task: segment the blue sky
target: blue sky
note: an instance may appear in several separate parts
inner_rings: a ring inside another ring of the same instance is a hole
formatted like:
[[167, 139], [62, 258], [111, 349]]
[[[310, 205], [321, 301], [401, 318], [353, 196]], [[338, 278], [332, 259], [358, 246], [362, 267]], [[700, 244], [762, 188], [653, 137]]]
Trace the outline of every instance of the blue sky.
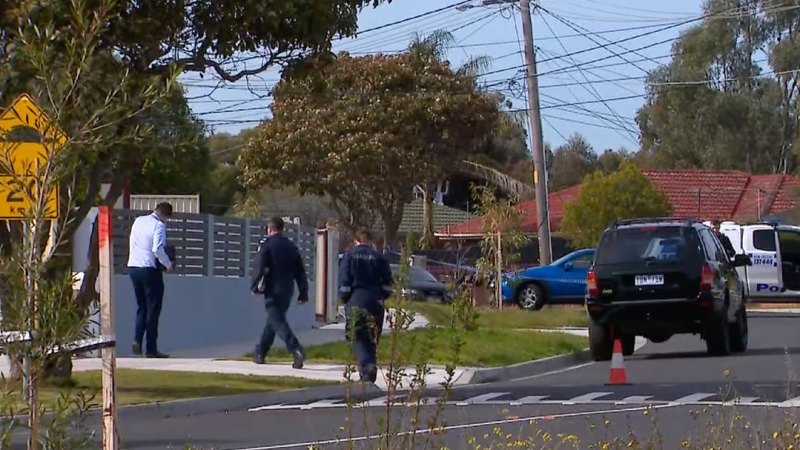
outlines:
[[[573, 133], [580, 133], [588, 139], [596, 151], [624, 147], [630, 150], [638, 149], [637, 128], [633, 118], [644, 99], [646, 71], [668, 61], [672, 42], [687, 25], [678, 25], [701, 16], [701, 0], [673, 0], [669, 2], [644, 2], [637, 0], [541, 0], [540, 5], [546, 10], [537, 12], [533, 19], [540, 85], [544, 141], [557, 146]], [[518, 9], [482, 6], [459, 11], [454, 8], [335, 43], [334, 50], [360, 54], [402, 51], [416, 32], [425, 35], [440, 29], [451, 31], [456, 41], [448, 56], [455, 66], [472, 56], [487, 56], [493, 60], [482, 79], [490, 88], [504, 92], [513, 103], [513, 108], [526, 108], [524, 87], [520, 16]], [[215, 80], [208, 74], [202, 79], [196, 74], [182, 76], [192, 108], [215, 132], [235, 133], [269, 116], [268, 89], [278, 81], [280, 74], [277, 68], [245, 81], [225, 85], [213, 91]], [[365, 30], [418, 15], [454, 4], [456, 0], [395, 0], [390, 4], [366, 9], [359, 15], [359, 29]], [[480, 0], [474, 0], [469, 4], [478, 5]]]

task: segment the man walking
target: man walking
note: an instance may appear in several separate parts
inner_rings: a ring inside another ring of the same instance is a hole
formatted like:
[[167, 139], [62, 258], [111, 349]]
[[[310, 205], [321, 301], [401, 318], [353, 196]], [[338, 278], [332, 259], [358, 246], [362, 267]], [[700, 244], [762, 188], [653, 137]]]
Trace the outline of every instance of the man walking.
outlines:
[[383, 301], [391, 295], [393, 279], [389, 264], [383, 255], [373, 247], [371, 234], [366, 230], [359, 230], [355, 235], [354, 243], [355, 247], [343, 256], [340, 269], [340, 296], [345, 304], [347, 319], [347, 338], [353, 344], [358, 362], [361, 380], [374, 383], [377, 378], [377, 348], [382, 332], [385, 311]]
[[298, 303], [303, 304], [308, 302], [308, 283], [301, 255], [297, 247], [290, 239], [283, 235], [284, 221], [277, 216], [268, 220], [266, 229], [267, 237], [260, 242], [256, 267], [251, 284], [251, 290], [254, 295], [264, 295], [267, 320], [252, 360], [257, 364], [264, 364], [266, 356], [273, 345], [276, 334], [284, 341], [287, 349], [293, 356], [293, 368], [301, 369], [305, 358], [303, 349], [287, 322], [287, 314], [294, 291], [294, 283], [299, 287]]
[[129, 256], [127, 265], [137, 301], [137, 310], [135, 334], [132, 350], [134, 354], [141, 355], [143, 339], [146, 335], [146, 358], [168, 358], [168, 355], [159, 352], [157, 344], [159, 319], [162, 307], [164, 291], [163, 275], [158, 263], [167, 271], [173, 271], [173, 263], [165, 250], [166, 240], [166, 227], [164, 220], [172, 216], [172, 205], [165, 202], [158, 204], [153, 213], [136, 218], [132, 226], [129, 239]]

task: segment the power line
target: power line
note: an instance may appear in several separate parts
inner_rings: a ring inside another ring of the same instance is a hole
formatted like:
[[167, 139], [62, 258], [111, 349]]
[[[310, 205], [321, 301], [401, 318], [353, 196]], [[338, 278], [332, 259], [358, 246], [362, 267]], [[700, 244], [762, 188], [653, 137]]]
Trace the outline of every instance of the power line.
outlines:
[[384, 24], [364, 30], [357, 31], [357, 35], [369, 33], [409, 22], [445, 11], [470, 2], [472, 0], [464, 0], [439, 8], [396, 21]]
[[[574, 31], [579, 32], [583, 31], [587, 33], [586, 37], [594, 43], [600, 45], [600, 42], [591, 37], [592, 32], [552, 13], [548, 10], [542, 7], [539, 7], [542, 11], [551, 16]], [[626, 58], [618, 54], [609, 48], [606, 48], [609, 52], [632, 65], [645, 73], [649, 71], [632, 62]], [[636, 51], [637, 56], [643, 57], [645, 56], [637, 52]], [[628, 50], [628, 49], [620, 45], [617, 45], [624, 50]], [[607, 42], [613, 42], [605, 38], [602, 38]]]
[[[554, 59], [561, 59], [588, 52], [600, 49], [606, 49], [611, 45], [616, 45], [633, 40], [652, 35], [674, 28], [714, 17], [732, 9], [739, 9], [737, 8], [730, 8], [727, 10], [714, 13], [707, 13], [695, 18], [659, 28], [655, 30], [639, 34], [605, 44], [601, 44], [597, 46], [571, 52], [554, 58], [546, 59], [539, 61], [542, 63], [550, 61]], [[627, 50], [620, 54], [627, 54], [675, 41], [681, 38], [681, 36], [668, 39], [653, 43], [631, 50]], [[572, 66], [568, 66], [568, 68], [577, 67], [596, 62], [607, 60], [615, 57], [619, 55], [600, 58], [576, 65]], [[800, 5], [775, 9], [787, 10], [800, 9]], [[559, 72], [557, 71], [541, 73], [538, 76]], [[501, 69], [498, 73], [504, 71], [511, 70], [511, 67], [506, 69]]]
[[[586, 85], [581, 85], [581, 87], [602, 103], [609, 112], [616, 118], [617, 122], [609, 120], [610, 123], [614, 123], [624, 129], [628, 127], [618, 115], [614, 109], [606, 102], [601, 97], [599, 93], [591, 83]], [[548, 29], [555, 37], [556, 35], [550, 24], [543, 15], [542, 19]], [[581, 69], [580, 73], [584, 80], [588, 82], [589, 80], [585, 73]], [[564, 51], [568, 52], [562, 41], [559, 38], [558, 42]], [[630, 136], [620, 135], [625, 139], [630, 139]], [[628, 131], [632, 136], [636, 134], [632, 131]], [[577, 97], [573, 92], [573, 96], [575, 96], [577, 101]], [[603, 120], [608, 120], [604, 118]], [[575, 61], [570, 58], [574, 62]]]
[[343, 44], [343, 50], [360, 51], [375, 50], [373, 49], [383, 48], [388, 45], [395, 45], [401, 41], [408, 41], [415, 35], [426, 34], [433, 31], [458, 27], [468, 23], [486, 14], [478, 11], [465, 14], [453, 15], [445, 15], [438, 17], [432, 22], [422, 25], [397, 29], [361, 40], [357, 39]]

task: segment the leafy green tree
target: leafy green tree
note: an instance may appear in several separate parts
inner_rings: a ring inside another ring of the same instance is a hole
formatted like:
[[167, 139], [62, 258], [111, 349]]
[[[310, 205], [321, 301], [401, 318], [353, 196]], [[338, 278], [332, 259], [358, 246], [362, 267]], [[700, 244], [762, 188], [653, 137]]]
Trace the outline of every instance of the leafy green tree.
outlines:
[[[364, 7], [380, 5], [384, 0], [335, 0], [315, 3], [312, 8], [299, 8], [293, 0], [272, 1], [267, 5], [257, 0], [230, 2], [174, 2], [87, 0], [36, 2], [28, 0], [9, 0], [0, 4], [0, 105], [6, 105], [21, 92], [40, 94], [44, 89], [42, 80], [57, 80], [65, 58], [64, 49], [72, 48], [77, 40], [86, 38], [75, 18], [95, 10], [108, 19], [77, 56], [83, 63], [79, 81], [71, 95], [69, 108], [44, 104], [45, 108], [71, 109], [75, 117], [63, 117], [63, 123], [80, 123], [100, 110], [109, 111], [104, 101], [109, 92], [125, 86], [129, 111], [137, 112], [136, 116], [114, 122], [95, 131], [95, 136], [104, 133], [116, 144], [101, 148], [102, 138], [83, 146], [82, 164], [75, 169], [76, 197], [66, 231], [67, 239], [97, 202], [103, 182], [111, 182], [111, 187], [102, 202], [113, 205], [134, 176], [139, 174], [150, 156], [146, 144], [149, 123], [137, 113], [153, 106], [136, 95], [132, 86], [165, 85], [179, 72], [213, 73], [218, 80], [233, 81], [258, 74], [276, 65], [297, 66], [305, 59], [329, 55], [333, 37], [348, 37], [357, 34], [357, 13]], [[47, 51], [35, 59], [21, 50], [38, 44]], [[14, 233], [0, 226], [0, 242], [8, 243]], [[140, 137], [124, 143], [114, 136], [130, 135], [133, 130]], [[40, 98], [58, 100], [58, 96], [50, 92]], [[32, 30], [48, 30], [48, 34], [35, 34]], [[68, 80], [61, 78], [62, 87], [69, 85]], [[224, 174], [217, 174], [219, 179], [228, 179]], [[248, 64], [239, 63], [246, 56]]]
[[[477, 262], [479, 274], [482, 278], [492, 277], [496, 280], [500, 279], [505, 268], [520, 257], [520, 251], [524, 246], [527, 240], [521, 226], [522, 219], [520, 211], [517, 207], [517, 199], [513, 197], [508, 199], [498, 199], [490, 189], [473, 185], [471, 191], [478, 208], [478, 212], [481, 217], [481, 230], [483, 234], [480, 244], [481, 250], [481, 256]], [[501, 284], [495, 284], [494, 296], [497, 308], [502, 308]]]
[[580, 183], [586, 174], [593, 172], [598, 169], [598, 157], [591, 146], [585, 138], [576, 133], [571, 136], [564, 144], [556, 148], [553, 154], [548, 173], [548, 182], [550, 190], [555, 191], [574, 186]]
[[195, 194], [207, 190], [212, 180], [211, 173], [213, 165], [205, 135], [205, 127], [202, 121], [193, 116], [181, 89], [176, 88], [171, 91], [168, 96], [144, 114], [152, 132], [145, 136], [145, 141], [135, 144], [138, 148], [131, 151], [141, 151], [146, 148], [146, 154], [140, 176], [134, 177], [132, 183], [133, 193], [156, 194]]
[[[240, 181], [241, 171], [236, 165], [236, 159], [257, 132], [257, 128], [247, 128], [234, 135], [227, 133], [217, 133], [208, 137], [208, 145], [213, 167], [209, 176], [210, 182], [201, 192], [201, 209], [205, 212], [218, 215], [227, 214], [234, 207], [238, 213], [253, 212], [252, 204], [257, 199], [248, 193]], [[243, 208], [244, 202], [248, 202], [251, 206]]]
[[[97, 203], [114, 204], [124, 189], [154, 156], [148, 147], [154, 133], [170, 132], [156, 127], [152, 119], [168, 109], [169, 95], [179, 72], [213, 72], [217, 78], [232, 81], [257, 74], [277, 64], [293, 67], [306, 58], [329, 54], [332, 38], [356, 34], [358, 10], [381, 0], [335, 0], [315, 3], [312, 8], [297, 8], [296, 2], [288, 0], [269, 2], [251, 0], [235, 2], [162, 2], [123, 0], [60, 0], [50, 1], [12, 0], [0, 2], [0, 104], [4, 107], [22, 92], [29, 93], [69, 138], [47, 178], [49, 185], [58, 184], [63, 189], [62, 220], [47, 222], [47, 226], [33, 227], [34, 243], [44, 239], [48, 244], [29, 247], [27, 256], [37, 263], [25, 263], [26, 290], [40, 275], [55, 279], [70, 272], [68, 253], [62, 246], [69, 246], [73, 232]], [[26, 234], [19, 222], [0, 223], [0, 250], [5, 258], [15, 258]], [[77, 298], [80, 305], [88, 307], [97, 296], [94, 290], [99, 262], [92, 260]], [[104, 181], [112, 185], [103, 199], [100, 194]], [[251, 64], [237, 63], [246, 56]]]
[[[793, 171], [796, 166], [796, 157], [798, 73], [795, 69], [800, 47], [797, 23], [799, 16], [794, 1], [785, 0], [775, 1], [755, 0], [747, 3], [736, 0], [706, 0], [703, 11], [709, 18], [685, 31], [673, 47], [673, 58], [670, 63], [651, 72], [648, 78], [648, 100], [637, 116], [642, 138], [642, 159], [648, 166], [669, 168], [737, 169], [763, 173], [784, 173]], [[769, 58], [769, 73], [762, 69], [757, 59], [765, 52]]]
[[631, 155], [624, 149], [615, 150], [607, 149], [598, 157], [598, 169], [605, 173], [611, 173], [617, 171], [625, 161], [631, 160]]
[[412, 199], [413, 187], [430, 179], [428, 171], [439, 170], [438, 165], [461, 160], [460, 156], [490, 135], [497, 120], [497, 105], [494, 99], [479, 91], [474, 77], [458, 73], [433, 54], [408, 51], [394, 55], [377, 55], [355, 58], [345, 53], [330, 64], [281, 81], [275, 90], [272, 106], [273, 119], [260, 126], [258, 137], [242, 152], [239, 162], [247, 188], [267, 186], [295, 186], [302, 195], [310, 194], [329, 197], [340, 221], [348, 226], [372, 226], [378, 215], [384, 224], [387, 242], [394, 243], [405, 204]]
[[[448, 180], [465, 169], [464, 164], [458, 164], [463, 160], [469, 160], [473, 163], [467, 170], [476, 167], [474, 163], [480, 160], [488, 161], [489, 166], [508, 166], [510, 159], [520, 156], [512, 154], [514, 144], [518, 144], [520, 138], [524, 139], [525, 129], [521, 125], [522, 117], [517, 113], [505, 113], [499, 114], [492, 133], [486, 135], [484, 139], [475, 140], [470, 147], [464, 146], [458, 154], [447, 154], [440, 152], [431, 152], [432, 157], [426, 170], [424, 182], [419, 186], [424, 194], [423, 231], [420, 244], [423, 249], [429, 249], [434, 246], [435, 240], [433, 221], [433, 202], [436, 187], [444, 180]], [[451, 33], [444, 31], [437, 31], [423, 38], [418, 35], [412, 40], [408, 50], [423, 57], [431, 57], [444, 62], [446, 52], [455, 41]], [[490, 65], [490, 58], [478, 56], [470, 58], [455, 71], [458, 75], [475, 78]], [[498, 106], [510, 104], [501, 94], [492, 93]], [[521, 146], [524, 150], [524, 140]]]
[[581, 184], [579, 196], [575, 201], [565, 206], [564, 216], [560, 224], [561, 232], [576, 247], [591, 247], [595, 246], [603, 230], [616, 220], [632, 218], [666, 216], [671, 212], [671, 208], [665, 196], [657, 190], [632, 162], [625, 161], [618, 171], [608, 174], [598, 171], [588, 175]]

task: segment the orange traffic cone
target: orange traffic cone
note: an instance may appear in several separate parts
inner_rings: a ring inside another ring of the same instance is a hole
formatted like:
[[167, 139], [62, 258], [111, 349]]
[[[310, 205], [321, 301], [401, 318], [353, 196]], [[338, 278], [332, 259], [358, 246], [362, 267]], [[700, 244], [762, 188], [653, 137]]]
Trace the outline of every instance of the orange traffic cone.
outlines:
[[610, 368], [610, 376], [609, 385], [628, 385], [626, 370], [624, 364], [621, 341], [615, 338]]

